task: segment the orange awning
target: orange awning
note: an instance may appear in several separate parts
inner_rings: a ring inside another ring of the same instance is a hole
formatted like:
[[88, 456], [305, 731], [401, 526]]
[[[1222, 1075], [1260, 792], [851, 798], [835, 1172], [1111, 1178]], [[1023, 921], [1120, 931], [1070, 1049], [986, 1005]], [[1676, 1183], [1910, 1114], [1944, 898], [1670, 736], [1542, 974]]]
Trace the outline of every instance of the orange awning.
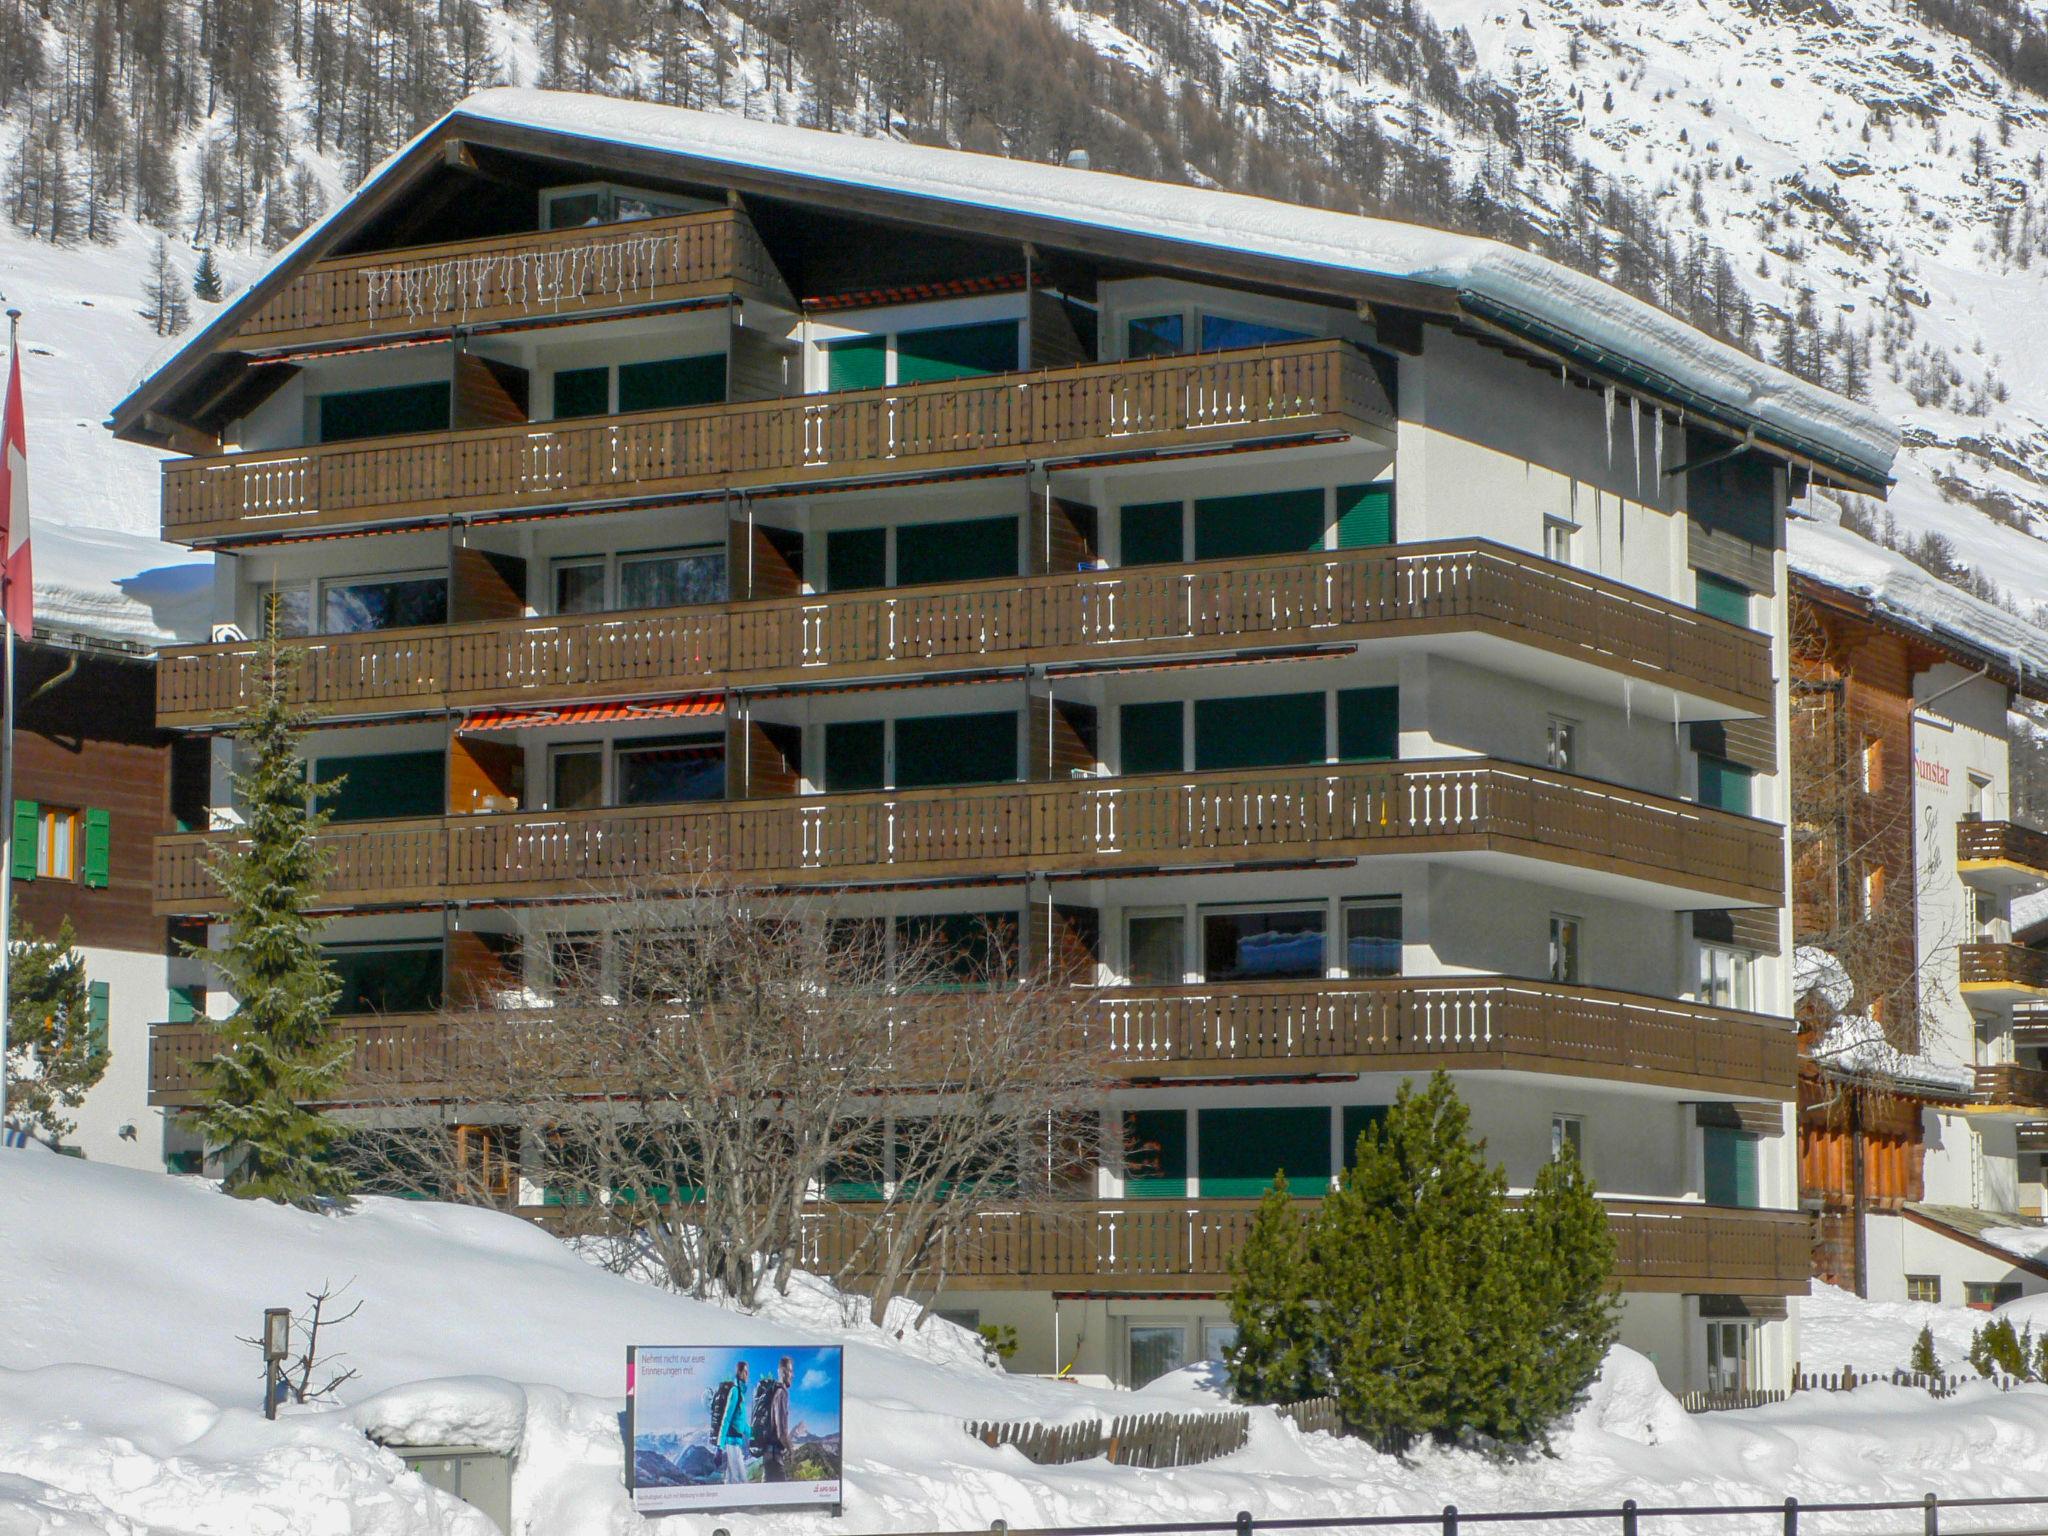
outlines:
[[559, 725], [590, 725], [664, 718], [717, 716], [724, 714], [723, 694], [709, 693], [666, 699], [618, 701], [597, 704], [487, 708], [472, 711], [457, 729], [463, 733], [536, 728]]

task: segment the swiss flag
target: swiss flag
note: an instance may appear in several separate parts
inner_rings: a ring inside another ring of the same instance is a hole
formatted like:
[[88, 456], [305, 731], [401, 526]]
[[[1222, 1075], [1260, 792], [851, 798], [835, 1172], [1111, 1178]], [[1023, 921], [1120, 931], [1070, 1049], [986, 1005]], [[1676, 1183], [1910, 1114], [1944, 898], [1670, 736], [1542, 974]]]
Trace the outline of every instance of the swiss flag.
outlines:
[[25, 418], [17, 342], [11, 348], [8, 386], [0, 426], [0, 552], [0, 571], [4, 571], [5, 586], [0, 591], [0, 607], [4, 607], [6, 620], [23, 640], [33, 637], [33, 595], [26, 454]]

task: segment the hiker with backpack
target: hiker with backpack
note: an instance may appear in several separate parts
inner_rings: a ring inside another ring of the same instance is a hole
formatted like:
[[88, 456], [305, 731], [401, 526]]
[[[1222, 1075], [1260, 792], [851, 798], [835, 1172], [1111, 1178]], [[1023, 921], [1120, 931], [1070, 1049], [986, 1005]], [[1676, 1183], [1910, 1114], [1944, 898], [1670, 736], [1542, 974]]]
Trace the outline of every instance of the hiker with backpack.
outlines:
[[754, 1450], [762, 1461], [764, 1482], [778, 1483], [789, 1480], [788, 1459], [793, 1447], [790, 1430], [789, 1395], [794, 1375], [793, 1358], [785, 1354], [780, 1360], [777, 1373], [761, 1382], [756, 1391], [752, 1419], [755, 1439]]
[[747, 1482], [746, 1456], [750, 1439], [748, 1383], [749, 1367], [743, 1357], [736, 1363], [733, 1379], [721, 1384], [714, 1397], [713, 1443], [723, 1468], [723, 1482], [727, 1484], [743, 1484]]

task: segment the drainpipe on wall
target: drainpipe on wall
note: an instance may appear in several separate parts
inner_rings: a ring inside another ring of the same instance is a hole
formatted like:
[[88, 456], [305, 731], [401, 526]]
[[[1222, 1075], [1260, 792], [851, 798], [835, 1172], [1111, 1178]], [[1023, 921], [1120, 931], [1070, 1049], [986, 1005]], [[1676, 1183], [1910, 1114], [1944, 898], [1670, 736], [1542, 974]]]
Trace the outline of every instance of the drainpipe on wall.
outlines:
[[1852, 1089], [1848, 1096], [1852, 1160], [1852, 1216], [1854, 1288], [1858, 1298], [1867, 1299], [1867, 1265], [1865, 1144], [1860, 1091]]

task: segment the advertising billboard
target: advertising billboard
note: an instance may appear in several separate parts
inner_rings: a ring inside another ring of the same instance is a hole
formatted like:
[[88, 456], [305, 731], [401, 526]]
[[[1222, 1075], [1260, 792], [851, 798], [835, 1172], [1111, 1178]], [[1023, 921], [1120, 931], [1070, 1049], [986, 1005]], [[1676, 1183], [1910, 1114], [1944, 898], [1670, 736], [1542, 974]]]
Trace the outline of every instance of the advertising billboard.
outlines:
[[637, 1346], [627, 1349], [626, 1481], [634, 1508], [642, 1514], [777, 1507], [837, 1507], [841, 1502], [843, 1393], [841, 1348], [806, 1346]]

